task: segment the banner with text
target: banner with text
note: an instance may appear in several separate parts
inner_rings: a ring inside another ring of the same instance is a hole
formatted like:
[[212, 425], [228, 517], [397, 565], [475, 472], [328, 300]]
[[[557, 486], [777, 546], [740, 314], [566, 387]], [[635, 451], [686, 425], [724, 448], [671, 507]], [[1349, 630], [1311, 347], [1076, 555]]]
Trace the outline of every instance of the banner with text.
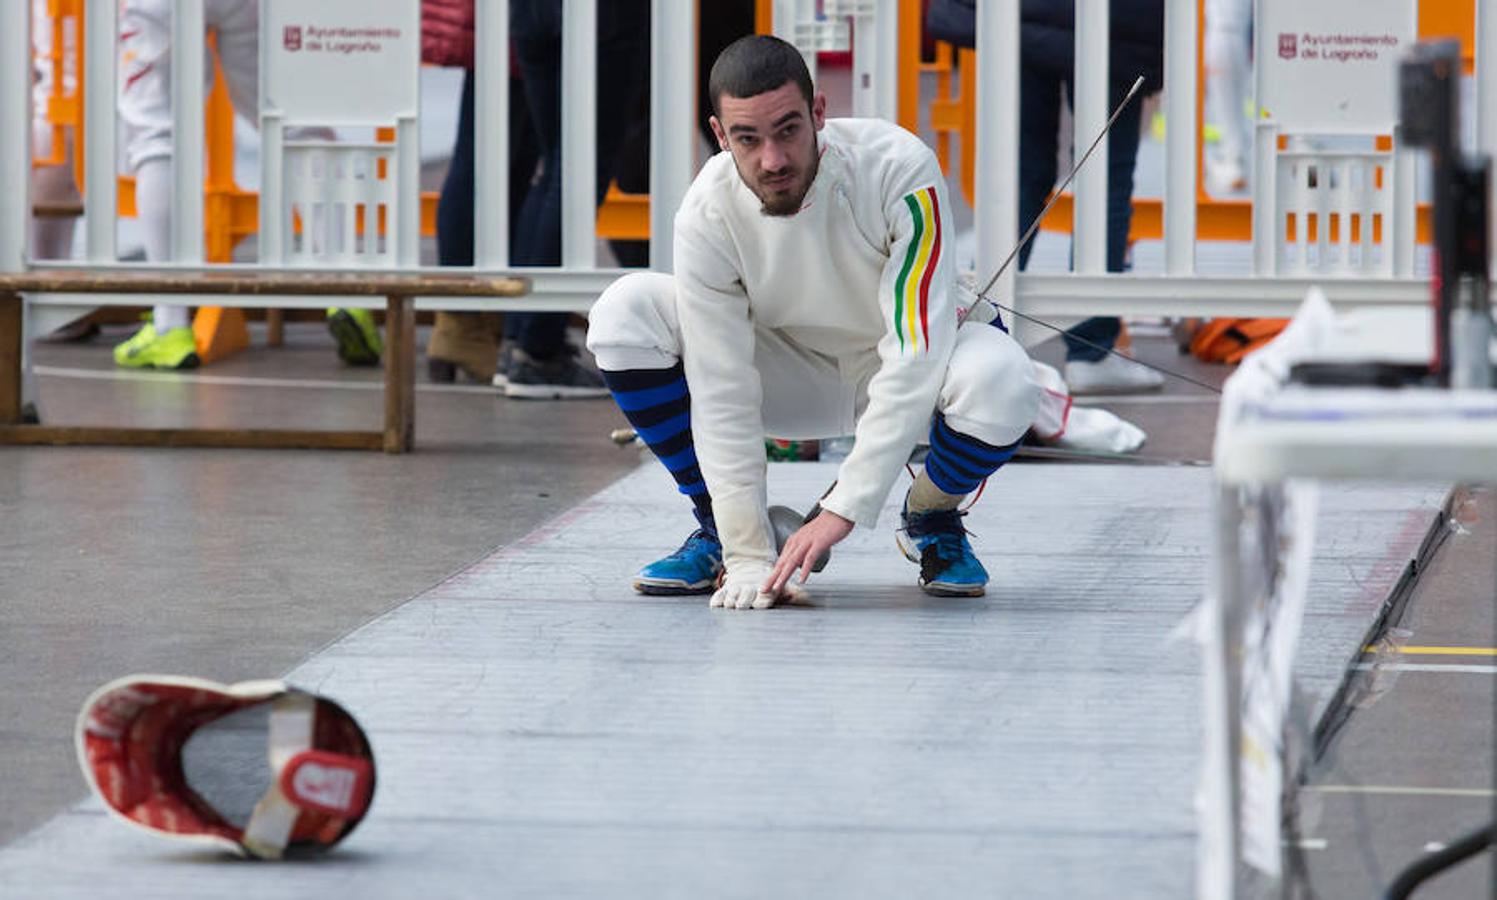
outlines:
[[1263, 115], [1277, 121], [1283, 131], [1303, 133], [1390, 133], [1397, 118], [1397, 74], [1399, 61], [1417, 38], [1417, 0], [1259, 0], [1257, 43], [1257, 105]]
[[277, 110], [289, 121], [330, 125], [390, 122], [401, 116], [415, 116], [419, 106], [420, 12], [418, 0], [267, 0], [262, 5], [262, 79], [264, 108]]

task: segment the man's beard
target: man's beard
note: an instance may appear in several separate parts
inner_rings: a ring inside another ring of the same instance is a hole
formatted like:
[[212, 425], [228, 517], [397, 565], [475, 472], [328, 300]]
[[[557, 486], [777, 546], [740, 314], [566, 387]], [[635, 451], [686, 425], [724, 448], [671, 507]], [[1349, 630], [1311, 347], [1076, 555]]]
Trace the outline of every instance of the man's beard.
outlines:
[[810, 166], [803, 181], [797, 182], [796, 176], [792, 174], [788, 190], [765, 187], [756, 182], [752, 189], [761, 202], [761, 214], [768, 216], [784, 217], [796, 214], [800, 209], [817, 173], [819, 165], [819, 156], [813, 156]]

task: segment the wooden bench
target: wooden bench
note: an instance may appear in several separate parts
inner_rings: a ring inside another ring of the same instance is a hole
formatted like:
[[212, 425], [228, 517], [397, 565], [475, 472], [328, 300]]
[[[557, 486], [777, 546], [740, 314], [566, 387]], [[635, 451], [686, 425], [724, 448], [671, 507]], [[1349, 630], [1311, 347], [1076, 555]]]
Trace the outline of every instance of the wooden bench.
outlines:
[[[414, 297], [518, 297], [530, 291], [527, 279], [468, 275], [328, 273], [289, 271], [145, 271], [69, 269], [50, 269], [0, 274], [0, 445], [101, 445], [382, 450], [391, 454], [410, 451], [414, 443], [415, 332]], [[387, 346], [384, 361], [384, 426], [382, 431], [239, 429], [176, 429], [22, 425], [22, 296], [23, 292], [82, 294], [221, 295], [227, 305], [256, 305], [233, 299], [258, 296], [385, 297]]]

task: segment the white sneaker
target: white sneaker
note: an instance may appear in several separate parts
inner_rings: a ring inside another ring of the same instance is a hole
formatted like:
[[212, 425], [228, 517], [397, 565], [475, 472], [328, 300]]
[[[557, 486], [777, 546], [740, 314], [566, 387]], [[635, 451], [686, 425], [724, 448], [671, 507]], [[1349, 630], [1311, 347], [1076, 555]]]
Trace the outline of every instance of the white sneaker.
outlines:
[[1142, 447], [1146, 439], [1146, 433], [1140, 428], [1108, 411], [1094, 408], [1072, 406], [1064, 433], [1046, 442], [1060, 448], [1079, 451], [1126, 454], [1135, 452]]
[[1066, 361], [1064, 371], [1065, 380], [1073, 395], [1100, 394], [1112, 394], [1159, 390], [1163, 387], [1164, 377], [1159, 373], [1115, 354], [1110, 354], [1099, 361]]
[[1217, 159], [1207, 158], [1205, 166], [1205, 187], [1208, 194], [1214, 197], [1230, 196], [1242, 194], [1247, 189], [1247, 173], [1243, 163], [1235, 159]]

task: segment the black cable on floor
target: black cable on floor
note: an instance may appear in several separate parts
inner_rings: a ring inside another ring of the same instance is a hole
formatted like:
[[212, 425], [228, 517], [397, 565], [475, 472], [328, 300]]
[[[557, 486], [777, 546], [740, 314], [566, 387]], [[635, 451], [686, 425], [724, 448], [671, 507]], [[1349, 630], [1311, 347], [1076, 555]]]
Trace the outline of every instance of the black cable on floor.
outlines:
[[1462, 838], [1439, 851], [1429, 854], [1413, 863], [1401, 872], [1384, 895], [1387, 900], [1405, 900], [1423, 882], [1492, 846], [1497, 835], [1497, 823], [1490, 824]]

